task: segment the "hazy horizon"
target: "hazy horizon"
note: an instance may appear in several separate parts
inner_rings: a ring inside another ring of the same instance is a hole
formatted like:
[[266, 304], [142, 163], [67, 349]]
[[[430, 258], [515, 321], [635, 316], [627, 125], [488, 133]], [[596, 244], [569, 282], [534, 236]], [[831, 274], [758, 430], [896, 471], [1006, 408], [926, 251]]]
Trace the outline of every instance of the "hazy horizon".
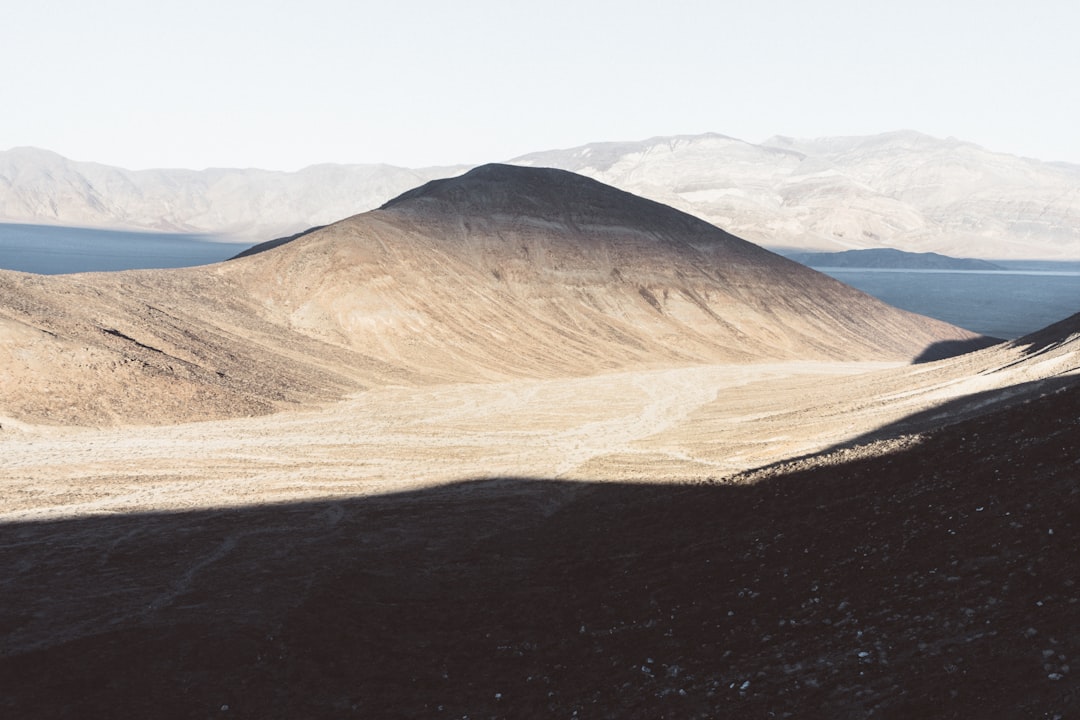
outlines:
[[571, 146], [557, 147], [538, 147], [511, 157], [491, 158], [477, 162], [441, 163], [432, 163], [416, 165], [403, 165], [375, 161], [341, 162], [332, 161], [318, 162], [288, 170], [257, 166], [230, 166], [220, 165], [204, 167], [174, 166], [163, 166], [138, 168], [111, 164], [91, 157], [71, 157], [53, 148], [29, 145], [0, 148], [0, 153], [23, 150], [41, 151], [58, 155], [72, 162], [98, 164], [134, 172], [164, 170], [204, 172], [210, 170], [248, 170], [281, 173], [294, 173], [320, 166], [332, 165], [382, 165], [405, 169], [464, 168], [511, 162], [519, 158], [541, 153], [570, 151], [579, 147], [644, 143], [654, 139], [678, 137], [695, 138], [716, 135], [725, 137], [754, 146], [765, 146], [766, 142], [774, 138], [788, 138], [800, 141], [834, 140], [840, 138], [862, 137], [870, 138], [902, 133], [913, 133], [944, 141], [954, 141], [977, 146], [991, 153], [1006, 155], [1053, 164], [1068, 164], [1080, 166], [1080, 160], [1072, 161], [1049, 158], [1035, 158], [1001, 148], [981, 145], [963, 137], [947, 136], [935, 136], [916, 128], [893, 128], [863, 135], [824, 135], [808, 137], [779, 133], [757, 140], [751, 140], [712, 130], [706, 130], [699, 133], [680, 133], [669, 135], [655, 134], [641, 137], [596, 139]]
[[90, 5], [62, 0], [9, 7], [0, 35], [0, 60], [20, 70], [5, 82], [0, 148], [35, 146], [75, 159], [134, 169], [227, 167], [290, 171], [321, 163], [384, 163], [408, 167], [485, 163], [546, 149], [573, 147], [599, 141], [716, 132], [755, 143], [777, 134], [804, 138], [871, 134], [909, 128], [941, 138], [956, 137], [1002, 153], [1080, 164], [1080, 90], [1063, 72], [1074, 64], [1072, 30], [1080, 24], [1080, 5], [1058, 1], [1039, 4], [1038, 12], [1020, 7], [920, 1], [890, 8], [837, 0], [811, 5], [780, 0], [739, 7], [690, 0], [664, 5], [558, 1], [534, 8], [512, 7], [484, 0], [455, 4], [376, 5], [314, 0], [301, 8], [239, 1], [224, 6], [204, 0], [162, 6], [115, 0]]

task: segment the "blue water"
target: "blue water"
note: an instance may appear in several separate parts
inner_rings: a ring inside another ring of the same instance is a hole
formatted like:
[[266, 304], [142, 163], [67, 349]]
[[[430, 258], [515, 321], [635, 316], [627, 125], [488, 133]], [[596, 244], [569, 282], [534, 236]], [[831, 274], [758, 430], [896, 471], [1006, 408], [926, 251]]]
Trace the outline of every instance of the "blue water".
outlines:
[[43, 274], [59, 274], [79, 272], [155, 268], [172, 268], [215, 263], [233, 256], [250, 246], [250, 243], [226, 242], [216, 236], [193, 234], [136, 232], [21, 224], [0, 223], [0, 268]]
[[897, 307], [940, 319], [979, 333], [1005, 339], [1014, 339], [1080, 312], [1080, 262], [1022, 261], [993, 260], [1005, 271], [964, 271], [822, 268], [818, 270]]
[[[949, 322], [976, 332], [1010, 340], [1080, 312], [1080, 262], [996, 261], [1005, 271], [965, 271], [817, 268], [822, 272], [896, 306]], [[108, 230], [0, 223], [0, 268], [44, 274], [192, 266], [222, 261], [250, 247], [206, 235], [112, 231]]]

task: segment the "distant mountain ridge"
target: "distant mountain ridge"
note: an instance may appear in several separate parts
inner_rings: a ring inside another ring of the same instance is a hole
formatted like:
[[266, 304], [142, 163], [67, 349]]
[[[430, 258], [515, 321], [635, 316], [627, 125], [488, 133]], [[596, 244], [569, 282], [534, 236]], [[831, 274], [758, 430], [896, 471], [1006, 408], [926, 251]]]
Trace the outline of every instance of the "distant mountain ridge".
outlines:
[[199, 233], [258, 239], [289, 235], [376, 207], [389, 198], [436, 177], [446, 177], [465, 171], [466, 167], [408, 169], [389, 165], [315, 165], [293, 173], [251, 169], [155, 169], [134, 171], [93, 163], [70, 160], [50, 151], [33, 148], [17, 148], [0, 153], [0, 221], [154, 231]]
[[819, 268], [911, 269], [924, 270], [993, 271], [1004, 271], [1004, 267], [983, 260], [972, 258], [956, 258], [935, 253], [910, 253], [891, 248], [874, 248], [861, 250], [851, 250], [833, 253], [788, 253], [788, 258], [809, 266]]
[[1044, 162], [997, 153], [954, 139], [942, 140], [910, 130], [863, 137], [840, 137], [809, 140], [775, 137], [757, 145], [716, 134], [654, 138], [636, 143], [602, 143], [523, 156], [512, 162], [572, 170], [690, 212], [753, 242], [767, 246], [824, 252], [887, 246], [914, 252], [932, 251], [960, 257], [1065, 259], [1080, 257], [1080, 165]]
[[[830, 252], [881, 247], [962, 257], [1080, 259], [1080, 165], [1032, 160], [995, 152], [951, 138], [942, 140], [910, 130], [870, 136], [803, 140], [777, 136], [757, 145], [717, 134], [658, 137], [636, 142], [606, 142], [529, 154], [510, 160], [511, 164], [569, 170], [688, 212], [756, 244], [797, 250]], [[471, 166], [413, 169], [382, 165], [318, 165], [292, 173], [257, 170], [128, 170], [69, 160], [49, 151], [21, 148], [0, 153], [0, 221], [212, 233], [257, 240], [289, 235], [379, 206], [389, 199], [428, 180], [461, 174]]]

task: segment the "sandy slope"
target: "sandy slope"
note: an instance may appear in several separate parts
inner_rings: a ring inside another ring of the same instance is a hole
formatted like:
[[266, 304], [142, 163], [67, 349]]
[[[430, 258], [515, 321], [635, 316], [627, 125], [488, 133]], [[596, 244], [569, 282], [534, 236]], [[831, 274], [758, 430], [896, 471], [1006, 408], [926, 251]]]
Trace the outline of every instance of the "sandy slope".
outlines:
[[564, 171], [485, 166], [456, 179], [429, 183], [372, 212], [353, 217], [264, 252], [204, 268], [44, 277], [0, 271], [0, 413], [30, 422], [55, 424], [162, 423], [264, 414], [333, 400], [361, 389], [386, 386], [572, 377], [614, 371], [719, 363], [804, 360], [909, 360], [941, 345], [977, 339], [967, 331], [897, 309], [672, 209]]

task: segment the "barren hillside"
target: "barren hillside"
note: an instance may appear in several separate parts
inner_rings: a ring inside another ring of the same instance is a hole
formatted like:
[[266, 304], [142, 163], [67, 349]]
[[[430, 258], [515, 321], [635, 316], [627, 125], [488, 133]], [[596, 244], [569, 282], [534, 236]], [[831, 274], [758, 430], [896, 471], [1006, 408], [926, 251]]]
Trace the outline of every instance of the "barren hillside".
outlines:
[[487, 165], [456, 179], [434, 181], [375, 210], [340, 222], [264, 252], [210, 267], [46, 277], [0, 272], [0, 416], [48, 423], [169, 422], [261, 413], [334, 398], [369, 386], [570, 376], [667, 365], [778, 360], [907, 360], [976, 338], [966, 331], [894, 308], [670, 208], [563, 171]]
[[1080, 710], [1074, 659], [1080, 655], [1080, 603], [1073, 559], [1080, 505], [1076, 468], [1080, 315], [1023, 340], [929, 365], [789, 363], [678, 368], [559, 379], [372, 390], [315, 410], [157, 428], [7, 427], [0, 440], [0, 711], [13, 716], [281, 717], [637, 717], [952, 718], [1070, 717]]

